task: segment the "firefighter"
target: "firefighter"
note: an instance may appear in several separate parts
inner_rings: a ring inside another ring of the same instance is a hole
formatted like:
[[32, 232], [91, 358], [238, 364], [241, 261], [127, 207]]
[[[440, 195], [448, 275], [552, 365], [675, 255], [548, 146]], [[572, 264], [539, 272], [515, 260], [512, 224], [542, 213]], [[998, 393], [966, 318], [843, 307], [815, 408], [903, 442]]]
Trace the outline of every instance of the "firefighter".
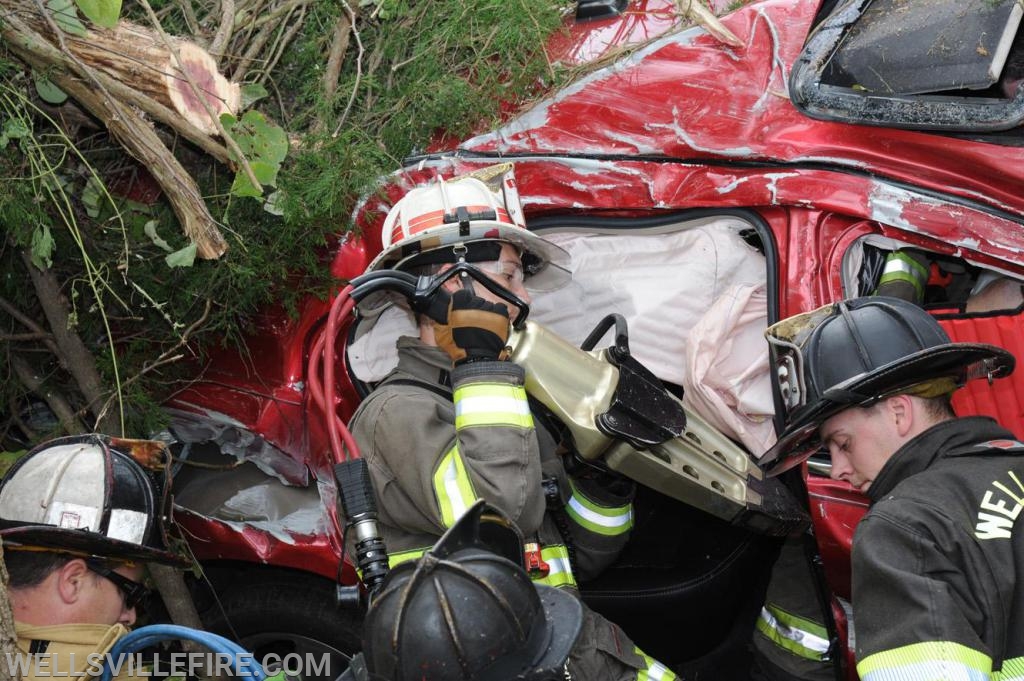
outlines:
[[113, 441], [100, 435], [65, 437], [42, 444], [17, 461], [0, 484], [0, 530], [9, 578], [8, 592], [15, 621], [17, 645], [27, 663], [20, 674], [27, 680], [45, 676], [75, 676], [99, 668], [89, 660], [89, 654], [105, 654], [136, 620], [136, 607], [148, 592], [142, 581], [145, 564], [153, 561], [181, 567], [186, 562], [163, 548], [156, 491], [152, 480], [137, 462], [111, 445]]
[[578, 599], [561, 590], [533, 583], [523, 568], [522, 536], [503, 514], [479, 501], [418, 561], [406, 561], [391, 572], [380, 593], [373, 601], [365, 619], [363, 650], [342, 679], [384, 679], [388, 681], [441, 681], [471, 679], [478, 681], [562, 681], [565, 677], [565, 664], [581, 627], [582, 607]]
[[[597, 575], [621, 553], [632, 526], [633, 484], [615, 475], [590, 471], [570, 478], [558, 452], [556, 439], [531, 411], [524, 388], [524, 369], [505, 359], [510, 307], [472, 277], [457, 275], [446, 282], [434, 319], [420, 316], [417, 336], [398, 339], [399, 364], [361, 404], [349, 425], [369, 467], [392, 566], [418, 558], [480, 497], [504, 511], [527, 537], [524, 549], [529, 573], [536, 583], [578, 594], [577, 581]], [[440, 181], [410, 190], [390, 211], [383, 226], [384, 249], [369, 269], [395, 268], [419, 274], [442, 275], [461, 262], [528, 305], [527, 281], [535, 290], [553, 288], [568, 281], [567, 253], [526, 230], [511, 171], [491, 177]], [[640, 651], [619, 627], [585, 608], [583, 628], [568, 665], [571, 675], [581, 679], [676, 678], [672, 672]]]
[[1024, 570], [1024, 535], [1016, 534], [1014, 522], [1024, 503], [1024, 444], [988, 417], [955, 417], [950, 402], [951, 393], [973, 377], [1002, 377], [1014, 370], [1014, 356], [999, 347], [972, 343], [952, 343], [935, 319], [919, 306], [901, 299], [875, 296], [845, 301], [781, 321], [767, 331], [787, 413], [787, 426], [765, 461], [784, 455], [794, 461], [822, 446], [832, 455], [832, 478], [844, 480], [868, 496], [871, 507], [854, 534], [852, 564], [857, 670], [862, 679], [992, 679], [1018, 677], [1024, 664], [1024, 606], [1017, 587]]

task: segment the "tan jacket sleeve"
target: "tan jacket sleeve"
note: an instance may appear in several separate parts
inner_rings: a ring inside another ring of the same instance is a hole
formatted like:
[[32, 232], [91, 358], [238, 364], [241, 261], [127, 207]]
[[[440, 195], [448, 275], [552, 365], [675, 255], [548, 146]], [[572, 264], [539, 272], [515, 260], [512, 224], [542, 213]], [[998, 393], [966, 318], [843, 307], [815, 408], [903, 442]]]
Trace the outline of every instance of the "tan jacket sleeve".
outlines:
[[538, 530], [545, 511], [537, 440], [524, 389], [522, 368], [508, 362], [477, 362], [457, 368], [452, 374], [453, 398], [451, 402], [427, 390], [408, 385], [384, 386], [366, 400], [352, 420], [352, 431], [370, 467], [382, 518], [389, 524], [410, 532], [439, 535], [477, 498], [483, 498], [505, 511], [526, 535]]

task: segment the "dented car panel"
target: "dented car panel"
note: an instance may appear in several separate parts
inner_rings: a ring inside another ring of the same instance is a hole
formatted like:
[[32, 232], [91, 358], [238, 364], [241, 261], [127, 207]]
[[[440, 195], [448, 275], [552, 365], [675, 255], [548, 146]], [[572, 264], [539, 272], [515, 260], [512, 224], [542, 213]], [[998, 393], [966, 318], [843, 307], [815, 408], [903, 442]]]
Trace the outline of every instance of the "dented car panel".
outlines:
[[[359, 206], [353, 219], [361, 237], [345, 236], [332, 256], [331, 271], [341, 282], [361, 274], [380, 248], [379, 229], [388, 208], [412, 186], [438, 176], [453, 177], [500, 162], [512, 162], [529, 225], [556, 232], [560, 223], [572, 226], [620, 221], [625, 231], [647, 219], [696, 211], [745, 211], [754, 216], [767, 270], [767, 320], [773, 321], [861, 292], [851, 279], [849, 258], [868, 237], [920, 249], [1013, 279], [1024, 279], [1024, 150], [1007, 138], [984, 140], [812, 119], [799, 111], [787, 97], [791, 73], [819, 8], [814, 0], [757, 1], [722, 18], [744, 47], [727, 47], [700, 27], [679, 28], [670, 2], [634, 2], [622, 17], [579, 25], [552, 46], [552, 53], [570, 64], [595, 63], [587, 74], [491, 131], [413, 159]], [[169, 401], [181, 442], [215, 442], [238, 462], [251, 462], [276, 483], [299, 487], [329, 508], [313, 525], [288, 521], [238, 522], [216, 506], [180, 512], [198, 558], [229, 559], [297, 567], [335, 580], [341, 559], [325, 428], [311, 406], [304, 366], [312, 343], [324, 325], [329, 302], [308, 298], [293, 319], [282, 310], [269, 310], [243, 353], [218, 350], [207, 372]], [[827, 479], [827, 462], [815, 469], [813, 459], [804, 471], [819, 548], [832, 593], [849, 598], [849, 551], [855, 524], [866, 509], [866, 499], [846, 484]], [[957, 397], [966, 413], [991, 413], [1018, 430], [1022, 411], [1005, 391], [1024, 391], [1017, 377], [1003, 387], [974, 386]], [[1022, 336], [1019, 312], [1002, 314], [997, 322], [964, 322], [960, 309], [942, 322], [955, 339], [986, 333], [999, 345]], [[349, 321], [339, 334], [338, 413], [346, 420], [359, 403], [360, 395], [348, 376], [344, 351]], [[242, 490], [272, 506], [277, 493], [255, 478]], [[346, 562], [341, 581], [354, 583], [352, 567]], [[1024, 349], [1019, 343], [1010, 348], [1021, 359]], [[837, 608], [841, 628], [845, 610]]]

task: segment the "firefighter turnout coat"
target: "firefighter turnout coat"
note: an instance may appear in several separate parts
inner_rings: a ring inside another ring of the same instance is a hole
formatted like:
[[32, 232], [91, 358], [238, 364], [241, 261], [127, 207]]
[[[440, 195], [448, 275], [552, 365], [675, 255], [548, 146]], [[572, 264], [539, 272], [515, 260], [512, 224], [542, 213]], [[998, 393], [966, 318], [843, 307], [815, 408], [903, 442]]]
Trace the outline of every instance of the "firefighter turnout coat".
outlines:
[[[631, 499], [587, 480], [570, 479], [562, 465], [553, 436], [535, 422], [523, 384], [524, 369], [509, 361], [478, 361], [451, 369], [451, 360], [443, 351], [409, 336], [398, 340], [399, 364], [361, 404], [349, 426], [367, 462], [378, 503], [379, 523], [393, 565], [420, 557], [477, 498], [483, 498], [505, 512], [520, 528], [528, 545], [527, 564], [534, 581], [558, 588], [576, 590], [578, 580], [596, 576], [616, 558], [627, 541], [633, 521]], [[672, 673], [637, 649], [620, 628], [585, 608], [584, 625], [568, 666], [578, 679], [675, 678]]]
[[868, 489], [871, 508], [856, 530], [853, 549], [853, 597], [858, 675], [865, 681], [960, 679], [988, 680], [1024, 678], [1024, 601], [1020, 589], [1024, 582], [1024, 530], [1015, 524], [1024, 504], [1024, 444], [985, 416], [945, 420], [917, 436], [893, 455]]

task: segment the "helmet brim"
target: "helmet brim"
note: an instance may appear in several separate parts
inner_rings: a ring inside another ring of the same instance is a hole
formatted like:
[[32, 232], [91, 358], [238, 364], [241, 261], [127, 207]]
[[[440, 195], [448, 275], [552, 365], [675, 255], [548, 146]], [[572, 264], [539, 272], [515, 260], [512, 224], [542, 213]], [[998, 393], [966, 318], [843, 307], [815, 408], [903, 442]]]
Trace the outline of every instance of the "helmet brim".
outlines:
[[769, 476], [777, 475], [803, 462], [816, 451], [818, 430], [822, 423], [836, 414], [850, 407], [865, 404], [884, 396], [898, 394], [902, 390], [937, 378], [953, 378], [958, 388], [970, 379], [983, 377], [998, 378], [1011, 374], [1015, 366], [1015, 357], [1009, 352], [994, 345], [967, 343], [952, 343], [926, 349], [868, 372], [853, 377], [824, 391], [821, 400], [796, 411], [777, 441], [760, 459], [760, 465], [767, 470]]
[[541, 266], [527, 278], [525, 284], [529, 289], [537, 291], [550, 291], [563, 287], [571, 280], [570, 257], [569, 253], [557, 245], [523, 228], [502, 223], [483, 220], [478, 220], [471, 225], [468, 234], [462, 235], [452, 231], [442, 233], [435, 230], [427, 230], [417, 235], [408, 237], [379, 253], [366, 270], [401, 269], [403, 264], [424, 253], [444, 248], [450, 248], [458, 244], [486, 240], [495, 240], [510, 243], [520, 250], [531, 254], [540, 261]]
[[135, 562], [155, 562], [176, 567], [187, 567], [191, 565], [190, 560], [171, 552], [110, 538], [99, 538], [95, 533], [46, 525], [18, 523], [0, 520], [0, 533], [5, 549], [23, 548], [36, 550], [40, 549], [69, 554]]
[[579, 635], [582, 625], [582, 606], [578, 598], [568, 593], [563, 592], [556, 588], [535, 584], [539, 595], [548, 625], [552, 633], [551, 641], [539, 659], [533, 661], [530, 672], [522, 677], [526, 681], [541, 681], [564, 678], [564, 666]]

